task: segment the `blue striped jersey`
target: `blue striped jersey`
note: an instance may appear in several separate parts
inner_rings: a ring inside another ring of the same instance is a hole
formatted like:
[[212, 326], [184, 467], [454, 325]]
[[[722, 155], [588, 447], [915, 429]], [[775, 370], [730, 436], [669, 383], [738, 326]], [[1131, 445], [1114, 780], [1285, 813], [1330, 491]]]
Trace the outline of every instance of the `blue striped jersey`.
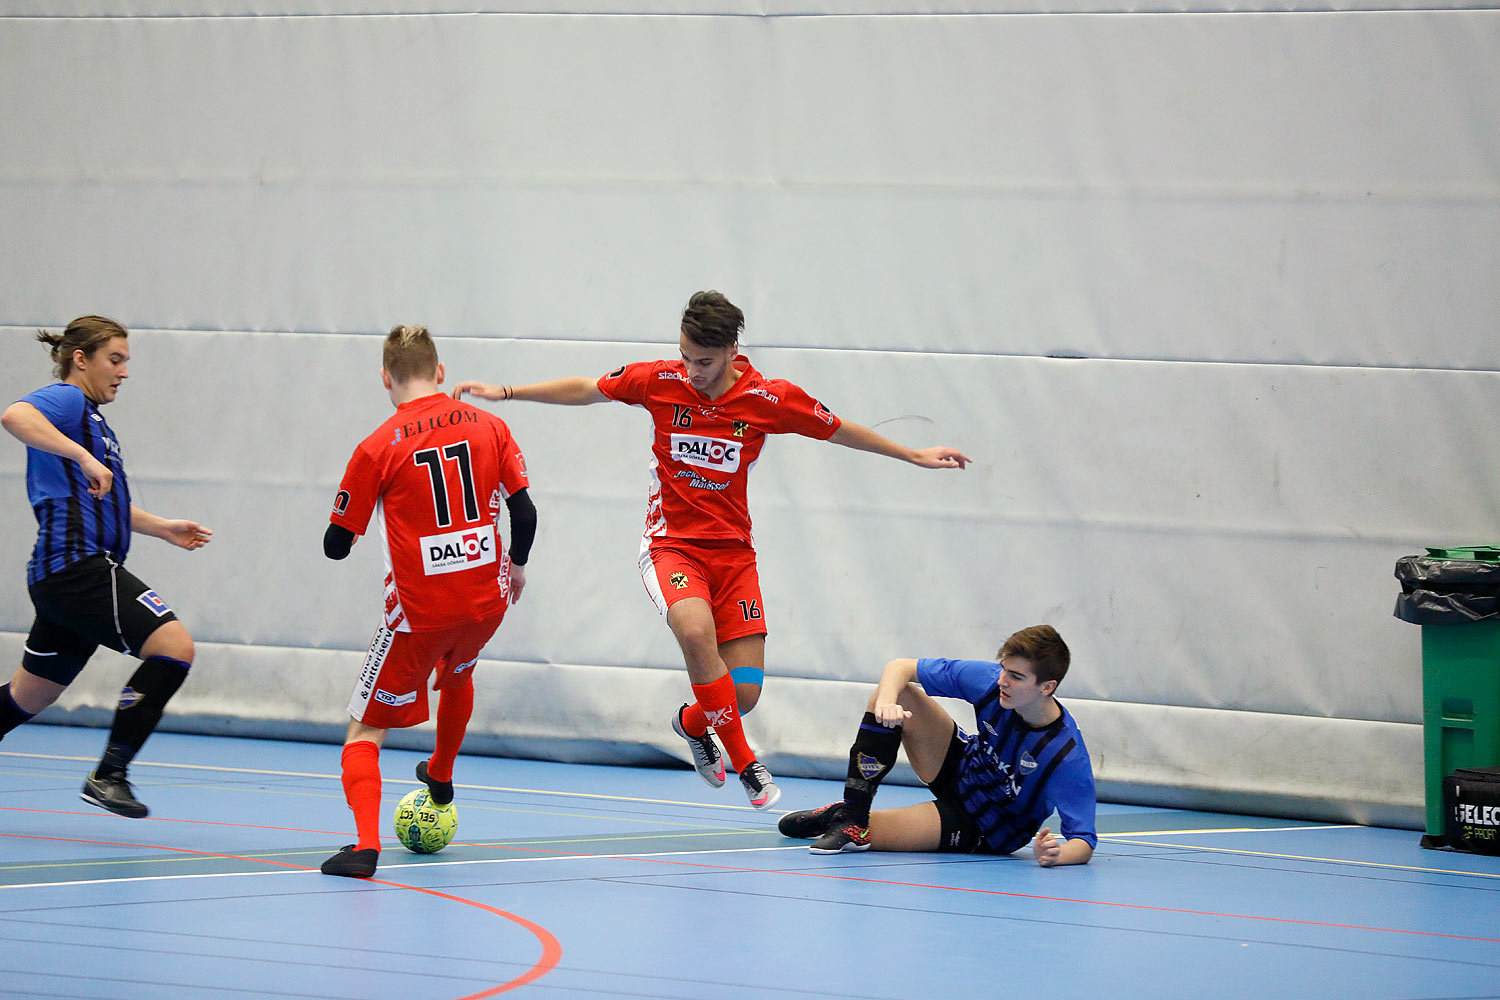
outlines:
[[959, 792], [965, 812], [975, 821], [988, 846], [1000, 853], [1010, 853], [1027, 844], [1055, 809], [1058, 813], [1061, 839], [1084, 839], [1092, 848], [1098, 844], [1095, 826], [1096, 797], [1090, 758], [1075, 720], [1059, 702], [1061, 717], [1045, 727], [1033, 728], [1012, 710], [1000, 707], [996, 685], [1001, 672], [1000, 663], [927, 657], [918, 661], [917, 679], [929, 695], [959, 698], [975, 705], [977, 732], [972, 736], [959, 730], [965, 746], [959, 769]]
[[59, 382], [32, 392], [21, 400], [32, 405], [66, 436], [85, 447], [114, 474], [113, 486], [102, 500], [88, 495], [88, 482], [76, 462], [27, 446], [27, 492], [40, 530], [28, 567], [28, 586], [90, 555], [106, 553], [117, 562], [125, 561], [131, 538], [130, 495], [118, 441], [96, 406], [77, 385]]

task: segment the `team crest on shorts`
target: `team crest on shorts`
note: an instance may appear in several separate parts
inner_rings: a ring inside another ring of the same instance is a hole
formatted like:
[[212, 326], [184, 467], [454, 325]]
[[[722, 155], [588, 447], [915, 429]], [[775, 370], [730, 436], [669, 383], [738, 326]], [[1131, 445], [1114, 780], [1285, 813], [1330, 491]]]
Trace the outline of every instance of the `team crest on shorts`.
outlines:
[[172, 609], [152, 590], [147, 590], [138, 596], [137, 600], [159, 617], [163, 616]]
[[686, 589], [688, 585], [688, 576], [683, 572], [680, 571], [672, 573], [669, 579], [670, 584], [676, 589]]

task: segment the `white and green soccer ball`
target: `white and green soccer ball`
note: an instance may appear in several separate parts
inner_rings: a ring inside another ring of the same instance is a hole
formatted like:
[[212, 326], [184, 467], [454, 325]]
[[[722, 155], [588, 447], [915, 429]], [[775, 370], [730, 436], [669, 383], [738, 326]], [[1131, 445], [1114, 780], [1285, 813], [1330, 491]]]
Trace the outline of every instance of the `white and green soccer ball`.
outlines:
[[455, 836], [457, 825], [456, 806], [452, 803], [440, 807], [432, 803], [429, 790], [421, 787], [406, 794], [397, 805], [393, 818], [396, 834], [401, 844], [414, 853], [425, 854], [436, 853], [448, 845]]

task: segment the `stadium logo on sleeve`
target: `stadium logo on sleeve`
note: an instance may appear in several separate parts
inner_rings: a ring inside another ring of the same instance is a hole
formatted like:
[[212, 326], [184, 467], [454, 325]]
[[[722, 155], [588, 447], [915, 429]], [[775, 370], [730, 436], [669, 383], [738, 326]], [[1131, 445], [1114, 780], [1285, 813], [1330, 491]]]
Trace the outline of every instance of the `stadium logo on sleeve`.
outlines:
[[333, 513], [343, 515], [346, 511], [351, 498], [349, 492], [345, 490], [340, 490], [337, 494], [333, 506]]
[[835, 418], [831, 411], [820, 401], [815, 401], [814, 415], [821, 419], [825, 424], [832, 425]]
[[671, 453], [673, 458], [682, 463], [723, 472], [736, 472], [740, 465], [741, 444], [733, 441], [691, 435], [673, 434], [671, 438]]
[[627, 368], [623, 365], [618, 368], [610, 372], [606, 376], [607, 379], [616, 379], [622, 376]]
[[148, 590], [137, 596], [137, 601], [141, 603], [158, 617], [163, 616], [172, 609], [152, 590]]
[[446, 574], [496, 562], [496, 541], [493, 526], [486, 525], [478, 529], [469, 529], [423, 537], [420, 541], [426, 575]]

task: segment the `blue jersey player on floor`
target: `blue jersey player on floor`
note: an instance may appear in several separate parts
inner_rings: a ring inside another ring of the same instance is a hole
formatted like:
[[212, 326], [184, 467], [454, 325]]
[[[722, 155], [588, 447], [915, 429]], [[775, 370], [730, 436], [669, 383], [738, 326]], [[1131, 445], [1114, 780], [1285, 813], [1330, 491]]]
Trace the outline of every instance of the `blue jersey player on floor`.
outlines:
[[[778, 825], [784, 836], [815, 839], [810, 851], [821, 854], [869, 850], [1010, 854], [1030, 842], [1036, 862], [1045, 867], [1088, 863], [1096, 846], [1094, 781], [1090, 759], [1075, 720], [1053, 696], [1069, 665], [1069, 649], [1052, 626], [1040, 625], [1017, 631], [1006, 640], [995, 662], [939, 658], [893, 660], [886, 666], [852, 746], [843, 800], [818, 809], [787, 813]], [[872, 798], [903, 746], [915, 772], [934, 794], [934, 800], [899, 809], [871, 811]], [[932, 696], [959, 698], [974, 704], [978, 733], [966, 735]], [[1054, 810], [1059, 816], [1060, 837], [1042, 825]]]
[[41, 332], [37, 339], [49, 345], [59, 381], [27, 395], [0, 413], [0, 425], [27, 446], [27, 491], [40, 531], [28, 568], [28, 588], [36, 613], [20, 666], [8, 685], [0, 686], [0, 738], [52, 704], [80, 672], [101, 643], [143, 661], [122, 690], [104, 754], [81, 790], [83, 800], [120, 815], [136, 819], [149, 814], [126, 780], [127, 768], [160, 719], [166, 704], [184, 681], [194, 655], [193, 639], [164, 599], [124, 568], [132, 531], [150, 535], [191, 551], [207, 544], [212, 532], [196, 522], [161, 518], [132, 504], [118, 441], [99, 410], [114, 399], [128, 374], [129, 349], [126, 330], [111, 319], [87, 315], [71, 322], [62, 335]]

